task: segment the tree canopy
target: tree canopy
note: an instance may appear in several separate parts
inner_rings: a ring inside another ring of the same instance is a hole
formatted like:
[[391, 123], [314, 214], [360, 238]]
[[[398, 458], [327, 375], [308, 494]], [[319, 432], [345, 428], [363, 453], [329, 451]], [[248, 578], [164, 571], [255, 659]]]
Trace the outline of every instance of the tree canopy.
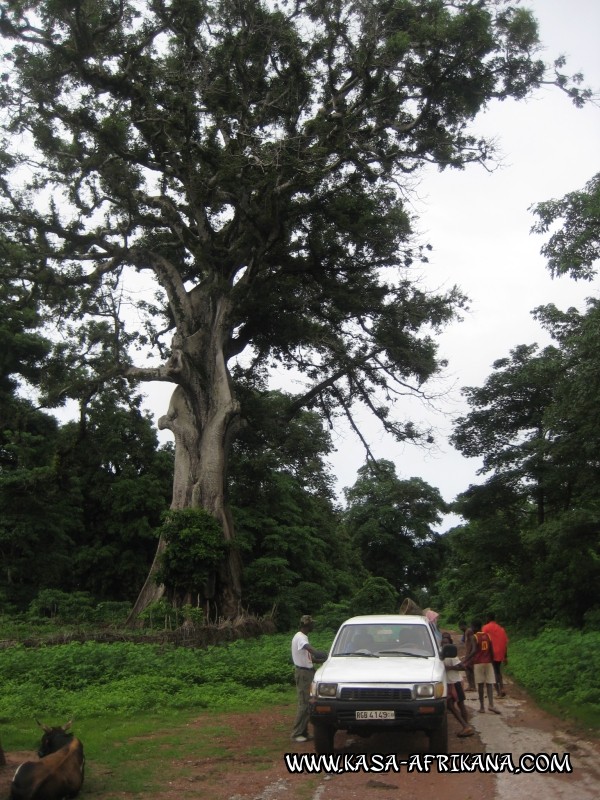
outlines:
[[494, 372], [489, 376], [482, 387], [466, 387], [463, 391], [472, 410], [465, 416], [457, 419], [450, 442], [467, 457], [480, 456], [483, 460], [482, 473], [494, 472], [495, 483], [501, 480], [530, 497], [537, 507], [539, 518], [543, 521], [547, 499], [544, 487], [547, 474], [549, 431], [546, 413], [552, 401], [557, 382], [564, 374], [564, 361], [557, 347], [547, 347], [541, 353], [536, 345], [520, 345], [511, 352], [511, 357], [497, 360], [493, 365]]
[[404, 481], [398, 478], [394, 464], [386, 459], [359, 468], [358, 478], [354, 486], [346, 490], [347, 509], [344, 515], [344, 522], [353, 546], [360, 555], [362, 564], [375, 576], [385, 578], [400, 596], [416, 596], [425, 587], [430, 585], [439, 563], [440, 549], [439, 536], [435, 529], [441, 522], [446, 506], [438, 490], [416, 476]]

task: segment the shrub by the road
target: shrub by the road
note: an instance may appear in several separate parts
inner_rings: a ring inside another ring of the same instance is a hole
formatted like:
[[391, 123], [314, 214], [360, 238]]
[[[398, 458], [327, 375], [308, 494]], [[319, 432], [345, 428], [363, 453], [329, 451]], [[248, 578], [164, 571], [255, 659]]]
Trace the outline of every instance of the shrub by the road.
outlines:
[[597, 669], [600, 662], [600, 632], [559, 629], [547, 629], [535, 637], [519, 639], [509, 644], [509, 671], [519, 684], [529, 691], [533, 697], [545, 706], [581, 720], [596, 727], [600, 727], [600, 674]]
[[[75, 716], [80, 719], [101, 716], [173, 710], [213, 709], [223, 711], [249, 708], [279, 702], [293, 691], [293, 671], [290, 655], [290, 635], [278, 634], [200, 649], [130, 643], [79, 643], [37, 648], [18, 646], [5, 649], [0, 658], [0, 722], [40, 718], [62, 720]], [[329, 633], [311, 636], [315, 646], [327, 649], [333, 636]]]

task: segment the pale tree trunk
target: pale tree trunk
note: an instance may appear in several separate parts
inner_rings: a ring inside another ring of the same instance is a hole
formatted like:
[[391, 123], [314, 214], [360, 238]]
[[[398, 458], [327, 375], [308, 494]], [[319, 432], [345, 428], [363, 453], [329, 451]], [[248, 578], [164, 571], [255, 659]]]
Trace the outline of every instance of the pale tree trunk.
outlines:
[[126, 625], [131, 625], [135, 623], [141, 613], [151, 604], [160, 600], [164, 593], [164, 586], [156, 582], [155, 576], [159, 567], [160, 557], [165, 548], [165, 542], [161, 536], [149, 573], [132, 609], [126, 621]]
[[173, 395], [168, 414], [159, 420], [159, 427], [171, 430], [175, 435], [176, 449], [172, 508], [202, 507], [218, 519], [222, 526], [224, 539], [230, 545], [227, 562], [223, 564], [216, 580], [216, 598], [207, 597], [216, 600], [221, 615], [231, 617], [237, 613], [241, 599], [241, 565], [239, 555], [234, 545], [233, 523], [226, 506], [225, 495], [225, 484], [228, 450], [240, 420], [236, 403], [220, 401], [207, 417], [203, 428], [198, 431], [197, 418], [181, 387], [177, 387]]
[[[221, 522], [224, 540], [229, 544], [227, 558], [208, 586], [197, 588], [207, 599], [215, 604], [218, 615], [231, 618], [239, 612], [241, 600], [241, 560], [234, 542], [233, 522], [226, 504], [226, 476], [229, 449], [240, 424], [239, 405], [234, 397], [223, 353], [224, 331], [227, 305], [221, 300], [221, 313], [214, 313], [212, 326], [203, 326], [208, 334], [197, 333], [186, 338], [175, 336], [168, 366], [172, 378], [178, 385], [173, 393], [168, 411], [158, 422], [159, 428], [171, 430], [175, 438], [175, 456], [172, 509], [203, 508]], [[164, 595], [164, 588], [156, 583], [155, 577], [165, 545], [161, 537], [150, 572], [128, 620], [133, 621], [148, 604]]]

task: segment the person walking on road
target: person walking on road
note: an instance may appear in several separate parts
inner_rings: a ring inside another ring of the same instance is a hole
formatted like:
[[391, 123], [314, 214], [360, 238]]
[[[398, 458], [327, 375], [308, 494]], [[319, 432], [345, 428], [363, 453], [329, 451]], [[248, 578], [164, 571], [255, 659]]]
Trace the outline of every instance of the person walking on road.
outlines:
[[291, 648], [292, 659], [295, 667], [295, 681], [297, 692], [298, 706], [291, 737], [294, 742], [307, 742], [310, 738], [308, 731], [310, 686], [315, 672], [314, 663], [325, 661], [327, 657], [327, 653], [317, 650], [310, 645], [308, 634], [314, 629], [314, 621], [308, 614], [301, 617], [299, 630], [292, 639]]
[[507, 663], [507, 649], [509, 640], [505, 629], [495, 621], [495, 615], [492, 613], [488, 614], [486, 624], [482, 627], [482, 631], [488, 634], [492, 642], [494, 658], [493, 663], [495, 675], [495, 684], [498, 697], [505, 697], [506, 694], [504, 690], [502, 670], [502, 665]]

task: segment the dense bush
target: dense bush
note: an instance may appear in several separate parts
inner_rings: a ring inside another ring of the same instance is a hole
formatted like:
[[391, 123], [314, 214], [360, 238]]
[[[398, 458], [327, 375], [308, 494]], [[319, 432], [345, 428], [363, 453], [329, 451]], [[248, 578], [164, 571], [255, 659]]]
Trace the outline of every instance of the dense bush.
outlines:
[[509, 669], [512, 676], [541, 703], [592, 724], [600, 725], [600, 678], [597, 667], [600, 662], [600, 633], [561, 629], [549, 629], [541, 632], [534, 638], [512, 640], [509, 649]]
[[38, 622], [47, 619], [74, 624], [93, 621], [94, 616], [94, 602], [92, 596], [86, 592], [74, 592], [70, 593], [55, 589], [42, 589], [30, 603], [28, 616], [31, 621]]
[[334, 630], [337, 630], [345, 620], [351, 616], [350, 605], [349, 601], [336, 603], [330, 602], [325, 603], [319, 612], [316, 619], [318, 626], [322, 629], [326, 628]]
[[[130, 714], [151, 710], [208, 708], [221, 710], [242, 709], [281, 701], [293, 688], [293, 673], [290, 654], [291, 635], [280, 634], [199, 649], [127, 643], [102, 644], [94, 643], [76, 643], [35, 649], [18, 646], [4, 650], [0, 662], [0, 721], [40, 717], [61, 719], [76, 716], [80, 719], [109, 714]], [[315, 646], [327, 650], [333, 637], [331, 632], [312, 636]]]

